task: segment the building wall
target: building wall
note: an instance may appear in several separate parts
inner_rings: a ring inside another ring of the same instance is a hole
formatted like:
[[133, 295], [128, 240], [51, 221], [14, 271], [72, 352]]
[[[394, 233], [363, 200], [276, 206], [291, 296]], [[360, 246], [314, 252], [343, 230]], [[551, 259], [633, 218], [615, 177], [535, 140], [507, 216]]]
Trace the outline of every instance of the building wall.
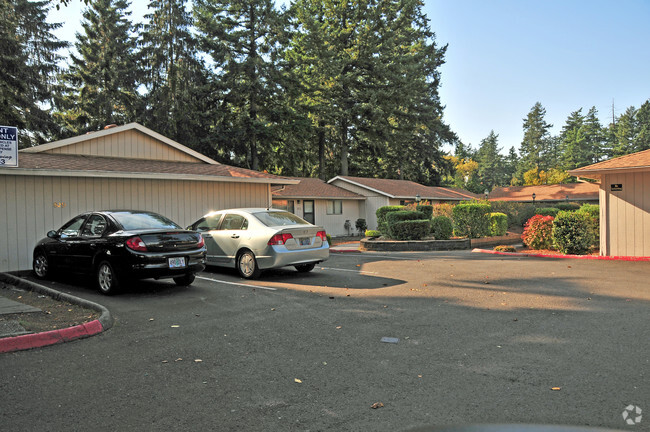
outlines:
[[[601, 189], [600, 193], [601, 203], [601, 255], [610, 256], [650, 256], [650, 172], [639, 172], [635, 173], [603, 175], [601, 179]], [[611, 191], [611, 184], [622, 184], [622, 191]]]
[[266, 184], [136, 179], [88, 178], [10, 175], [0, 175], [0, 256], [0, 271], [26, 270], [31, 268], [31, 254], [36, 242], [45, 236], [48, 230], [57, 229], [77, 214], [92, 210], [120, 209], [148, 210], [163, 214], [184, 227], [211, 210], [238, 207], [267, 207], [270, 202], [270, 186]]
[[349, 183], [342, 180], [335, 180], [332, 184], [334, 185], [366, 197], [365, 203], [363, 206], [363, 212], [358, 216], [366, 219], [368, 229], [377, 230], [377, 223], [376, 212], [378, 208], [389, 205], [389, 198], [385, 196], [361, 187]]
[[[355, 223], [358, 218], [364, 217], [363, 209], [365, 211], [364, 200], [342, 200], [342, 214], [338, 215], [327, 215], [327, 202], [330, 200], [314, 199], [314, 212], [315, 224], [323, 227], [327, 233], [333, 236], [339, 236], [348, 235], [348, 231], [345, 228], [345, 221], [349, 220], [351, 225], [350, 234], [355, 234], [356, 230]], [[304, 199], [287, 199], [285, 200], [293, 202], [294, 213], [301, 218], [304, 214], [304, 209], [303, 205]]]
[[155, 160], [190, 162], [199, 162], [196, 158], [154, 138], [139, 131], [131, 129], [119, 133], [111, 134], [101, 137], [88, 139], [81, 142], [49, 150], [48, 153], [69, 154], [116, 157]]

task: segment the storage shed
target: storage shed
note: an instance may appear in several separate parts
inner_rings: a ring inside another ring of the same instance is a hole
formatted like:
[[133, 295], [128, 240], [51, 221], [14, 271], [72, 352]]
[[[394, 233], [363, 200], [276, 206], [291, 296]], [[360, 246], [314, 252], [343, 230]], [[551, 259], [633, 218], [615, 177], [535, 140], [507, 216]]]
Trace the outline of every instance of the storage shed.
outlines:
[[36, 242], [52, 229], [57, 229], [77, 214], [91, 210], [118, 209], [148, 210], [163, 214], [184, 227], [211, 210], [238, 207], [271, 207], [271, 185], [294, 184], [298, 182], [267, 174], [221, 164], [193, 150], [136, 123], [132, 123], [18, 151], [18, 167], [0, 167], [0, 271], [22, 270], [31, 268], [32, 250]]
[[573, 176], [599, 180], [600, 184], [599, 194], [600, 206], [600, 255], [607, 256], [623, 256], [646, 257], [650, 256], [650, 149], [640, 152], [623, 156], [573, 170], [569, 172]]

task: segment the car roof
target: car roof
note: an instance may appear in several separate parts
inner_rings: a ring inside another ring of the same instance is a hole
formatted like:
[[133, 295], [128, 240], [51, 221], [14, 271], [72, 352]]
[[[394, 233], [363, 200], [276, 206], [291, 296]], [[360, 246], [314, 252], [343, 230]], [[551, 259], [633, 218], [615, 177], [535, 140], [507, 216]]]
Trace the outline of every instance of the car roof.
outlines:
[[262, 212], [286, 212], [285, 210], [269, 208], [232, 208], [230, 209], [225, 209], [212, 211], [204, 215], [205, 217], [219, 213], [234, 212], [239, 212], [251, 214]]

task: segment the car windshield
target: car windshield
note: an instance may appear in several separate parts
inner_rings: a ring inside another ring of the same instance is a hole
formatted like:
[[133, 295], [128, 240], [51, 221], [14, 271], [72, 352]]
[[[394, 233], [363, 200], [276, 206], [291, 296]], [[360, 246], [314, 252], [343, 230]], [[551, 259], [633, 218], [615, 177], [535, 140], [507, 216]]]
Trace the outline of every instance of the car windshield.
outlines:
[[117, 212], [111, 214], [123, 228], [125, 230], [156, 229], [182, 229], [181, 227], [172, 221], [161, 215], [154, 213], [145, 212], [141, 213], [129, 212]]
[[270, 227], [275, 226], [305, 225], [310, 225], [308, 222], [293, 214], [289, 212], [259, 212], [254, 214], [263, 224]]

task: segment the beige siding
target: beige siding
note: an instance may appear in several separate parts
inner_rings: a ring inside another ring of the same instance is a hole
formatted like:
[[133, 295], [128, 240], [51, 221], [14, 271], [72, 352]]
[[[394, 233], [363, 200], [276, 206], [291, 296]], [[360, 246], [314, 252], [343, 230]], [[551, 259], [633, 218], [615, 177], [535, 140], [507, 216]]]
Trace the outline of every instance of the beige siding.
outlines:
[[149, 210], [163, 214], [184, 227], [211, 210], [236, 207], [265, 207], [269, 205], [270, 187], [266, 184], [231, 183], [133, 179], [113, 179], [0, 175], [0, 234], [0, 271], [22, 270], [31, 268], [31, 254], [35, 243], [51, 229], [57, 229], [74, 216], [85, 211], [111, 209], [126, 209]]
[[[605, 205], [601, 209], [601, 254], [609, 256], [650, 256], [650, 172], [636, 172], [638, 173], [604, 175], [602, 179], [601, 203]], [[611, 184], [622, 184], [622, 191], [611, 191]]]
[[188, 162], [200, 162], [196, 158], [137, 130], [128, 130], [122, 132], [108, 135], [53, 149], [47, 152], [52, 153], [86, 155], [143, 159]]
[[359, 213], [359, 206], [357, 200], [342, 200], [342, 214], [338, 215], [327, 215], [327, 202], [330, 200], [315, 200], [315, 224], [318, 225], [323, 226], [328, 234], [335, 236], [348, 235], [348, 232], [345, 228], [345, 221], [349, 220], [351, 225], [350, 234], [355, 234], [356, 230], [355, 223], [358, 218], [363, 217]]
[[385, 196], [361, 187], [349, 183], [341, 180], [336, 180], [331, 184], [367, 197], [365, 204], [363, 206], [363, 211], [359, 217], [365, 218], [367, 223], [368, 229], [377, 229], [377, 222], [376, 213], [377, 209], [383, 206], [389, 205], [389, 198]]

